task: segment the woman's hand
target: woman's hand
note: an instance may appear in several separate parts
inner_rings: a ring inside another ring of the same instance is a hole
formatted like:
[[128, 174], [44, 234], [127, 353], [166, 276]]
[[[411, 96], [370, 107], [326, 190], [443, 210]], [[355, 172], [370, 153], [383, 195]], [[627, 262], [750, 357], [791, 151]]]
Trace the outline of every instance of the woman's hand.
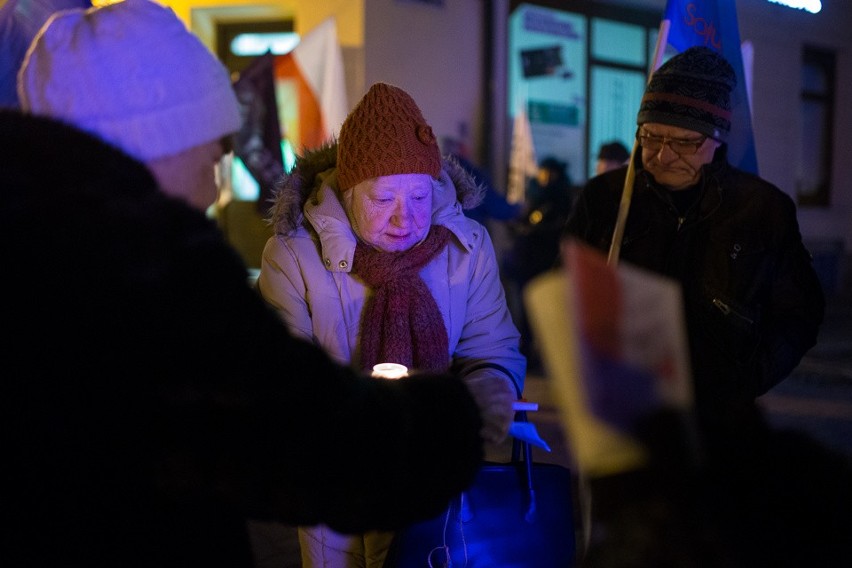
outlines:
[[471, 393], [479, 408], [483, 424], [480, 434], [485, 442], [495, 444], [501, 443], [508, 437], [509, 429], [514, 418], [513, 404], [517, 398], [516, 390], [508, 378], [484, 372], [476, 372], [462, 379]]

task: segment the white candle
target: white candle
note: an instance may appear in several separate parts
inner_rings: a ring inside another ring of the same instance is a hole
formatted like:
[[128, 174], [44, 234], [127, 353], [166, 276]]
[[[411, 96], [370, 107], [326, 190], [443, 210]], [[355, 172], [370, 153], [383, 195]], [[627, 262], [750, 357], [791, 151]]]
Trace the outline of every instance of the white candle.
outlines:
[[380, 363], [373, 366], [372, 376], [375, 377], [389, 379], [398, 379], [407, 376], [408, 370], [406, 366], [395, 363]]

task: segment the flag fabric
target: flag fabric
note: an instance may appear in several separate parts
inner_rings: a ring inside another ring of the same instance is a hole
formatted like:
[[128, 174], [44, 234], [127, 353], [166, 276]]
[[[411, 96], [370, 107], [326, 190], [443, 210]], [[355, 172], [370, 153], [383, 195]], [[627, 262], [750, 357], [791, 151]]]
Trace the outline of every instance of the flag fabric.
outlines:
[[737, 76], [737, 84], [732, 94], [732, 125], [728, 140], [728, 153], [730, 164], [744, 170], [758, 175], [758, 167], [748, 94], [749, 81], [745, 74], [735, 2], [734, 0], [668, 0], [663, 18], [669, 21], [667, 43], [678, 51], [683, 51], [693, 46], [704, 46], [714, 49], [723, 55], [732, 66]]
[[283, 172], [292, 167], [295, 152], [300, 152], [307, 148], [315, 148], [336, 135], [348, 111], [344, 70], [335, 17], [329, 17], [304, 36], [297, 47], [285, 55], [266, 54], [258, 57], [241, 74], [234, 87], [243, 109], [244, 123], [237, 137], [234, 152], [242, 161], [259, 186], [258, 206], [263, 210], [268, 206], [274, 184]]
[[610, 266], [601, 252], [571, 238], [564, 244], [563, 261], [569, 273], [573, 275], [573, 311], [578, 335], [585, 386], [593, 412], [620, 430], [629, 433], [637, 418], [663, 406], [685, 409], [692, 405], [692, 393], [685, 326], [680, 287], [676, 281], [627, 264]]
[[523, 289], [524, 304], [536, 337], [559, 414], [559, 420], [570, 450], [573, 463], [581, 477], [597, 477], [615, 474], [634, 469], [647, 461], [646, 452], [639, 442], [632, 437], [619, 431], [594, 414], [587, 402], [580, 364], [579, 348], [571, 315], [573, 307], [570, 290], [570, 278], [566, 271], [546, 271], [532, 280]]
[[520, 203], [524, 201], [527, 179], [536, 175], [537, 164], [529, 119], [525, 110], [520, 110], [515, 116], [512, 134], [510, 159], [509, 178], [506, 198], [509, 203]]
[[342, 54], [338, 39], [336, 20], [333, 16], [324, 20], [302, 38], [298, 46], [290, 53], [276, 57], [274, 71], [283, 135], [293, 149], [299, 154], [305, 148], [315, 148], [336, 136], [348, 112], [348, 103]]
[[274, 55], [269, 52], [254, 59], [234, 83], [234, 89], [241, 107], [243, 121], [240, 130], [235, 137], [234, 154], [240, 159], [259, 186], [258, 206], [263, 212], [268, 207], [274, 185], [284, 170], [281, 148], [281, 133], [277, 109], [273, 70]]

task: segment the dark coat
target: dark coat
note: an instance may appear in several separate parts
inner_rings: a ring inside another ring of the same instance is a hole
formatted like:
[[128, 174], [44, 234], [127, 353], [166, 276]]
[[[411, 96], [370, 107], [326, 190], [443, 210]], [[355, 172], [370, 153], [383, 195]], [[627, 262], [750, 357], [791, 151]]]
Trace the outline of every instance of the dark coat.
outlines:
[[[697, 403], [714, 413], [729, 405], [752, 401], [788, 376], [815, 342], [824, 314], [824, 296], [809, 253], [802, 241], [792, 198], [767, 181], [727, 165], [725, 146], [717, 150], [714, 162], [703, 167], [700, 197], [684, 217], [680, 218], [667, 191], [656, 184], [638, 160], [632, 199], [620, 250], [619, 260], [672, 278], [682, 285]], [[583, 189], [566, 226], [566, 233], [608, 252], [627, 170], [626, 166], [591, 179]]]
[[7, 566], [251, 566], [245, 518], [305, 525], [323, 522], [341, 531], [396, 528], [413, 520], [437, 514], [451, 497], [470, 483], [482, 458], [481, 423], [474, 400], [456, 377], [413, 377], [395, 382], [367, 378], [334, 364], [320, 349], [294, 338], [249, 285], [245, 266], [211, 219], [159, 191], [148, 169], [115, 149], [61, 123], [0, 110], [0, 225], [5, 282], [3, 299], [2, 478], [0, 557]]
[[526, 190], [524, 212], [518, 219], [509, 223], [511, 245], [504, 262], [503, 271], [506, 278], [515, 282], [521, 289], [533, 278], [559, 265], [560, 243], [563, 229], [572, 209], [576, 190], [563, 168], [561, 176], [546, 186], [540, 185], [535, 177], [530, 180]]
[[[618, 566], [726, 567], [777, 566], [849, 566], [848, 531], [852, 520], [852, 471], [849, 461], [803, 433], [772, 429], [753, 400], [785, 378], [814, 344], [824, 315], [824, 297], [810, 256], [802, 242], [793, 201], [778, 188], [757, 177], [728, 166], [723, 147], [703, 170], [699, 198], [681, 219], [666, 190], [656, 185], [647, 172], [637, 168], [631, 203], [618, 259], [675, 279], [682, 286], [696, 396], [697, 421], [685, 420], [682, 413], [662, 410], [639, 419], [632, 433], [648, 452], [648, 462], [640, 470], [591, 480], [592, 534], [583, 565], [591, 568]], [[580, 194], [565, 232], [608, 252], [627, 170], [626, 166], [591, 179]]]

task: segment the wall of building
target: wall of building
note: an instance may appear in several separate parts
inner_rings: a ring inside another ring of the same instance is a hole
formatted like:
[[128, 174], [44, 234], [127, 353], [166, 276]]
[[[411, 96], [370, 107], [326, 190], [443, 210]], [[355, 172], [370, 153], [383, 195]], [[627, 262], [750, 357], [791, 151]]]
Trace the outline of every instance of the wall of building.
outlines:
[[480, 134], [483, 115], [483, 98], [482, 45], [484, 36], [482, 11], [484, 2], [468, 0], [444, 0], [440, 5], [414, 0], [366, 0], [364, 48], [365, 74], [364, 92], [372, 83], [380, 81], [392, 83], [408, 91], [418, 103], [439, 139], [443, 136], [457, 136], [460, 125], [465, 125], [473, 138], [470, 142], [477, 147], [481, 144]]
[[800, 147], [800, 132], [808, 126], [800, 124], [799, 112], [801, 81], [799, 70], [803, 46], [807, 45], [832, 49], [837, 53], [837, 64], [832, 197], [831, 208], [799, 208], [799, 218], [803, 234], [809, 241], [843, 239], [846, 250], [852, 249], [852, 151], [846, 137], [852, 126], [852, 65], [852, 4], [845, 2], [823, 2], [823, 10], [818, 14], [811, 14], [762, 1], [740, 2], [737, 7], [742, 41], [750, 40], [754, 46], [753, 83], [753, 117], [760, 173], [792, 196], [795, 191], [795, 159]]

